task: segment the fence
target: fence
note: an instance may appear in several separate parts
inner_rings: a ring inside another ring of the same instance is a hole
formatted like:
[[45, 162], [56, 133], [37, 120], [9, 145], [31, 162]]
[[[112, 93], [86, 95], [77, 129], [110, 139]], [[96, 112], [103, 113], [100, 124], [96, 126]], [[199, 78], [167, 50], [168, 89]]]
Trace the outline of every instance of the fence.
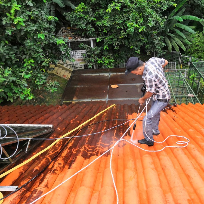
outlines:
[[168, 81], [170, 89], [171, 95], [170, 105], [171, 104], [180, 104], [184, 103], [186, 104], [191, 103], [195, 104], [196, 103], [200, 103], [199, 99], [198, 98], [191, 87], [188, 83], [188, 82], [185, 75], [186, 71], [183, 69], [169, 69], [168, 72], [165, 73], [165, 75]]
[[175, 51], [174, 51], [170, 53], [168, 51], [163, 57], [169, 61], [171, 61], [176, 62], [177, 66], [177, 68], [185, 68], [190, 66], [190, 63], [195, 62], [197, 62], [201, 60], [196, 58], [195, 57], [182, 55], [182, 54]]
[[[183, 101], [186, 103], [190, 102], [195, 103], [199, 102], [200, 103], [204, 103], [204, 61], [199, 61], [199, 59], [189, 56], [185, 56], [180, 53], [176, 52], [170, 52], [172, 53], [168, 53], [163, 57], [169, 61], [173, 61], [177, 63], [176, 69], [177, 71], [173, 74], [173, 70], [171, 70], [171, 74], [169, 73], [170, 76], [168, 76], [171, 81], [172, 93], [174, 95], [175, 101], [179, 102], [179, 103]], [[175, 82], [172, 81], [173, 76], [174, 74], [175, 76], [174, 78]], [[182, 93], [187, 93], [182, 96], [181, 92]], [[186, 92], [187, 88], [189, 93]], [[179, 89], [178, 85], [179, 83], [180, 87]], [[178, 71], [180, 70], [180, 74]], [[172, 87], [176, 86], [176, 88]], [[180, 98], [180, 100], [176, 99]], [[190, 96], [191, 98], [187, 97]], [[179, 90], [182, 89], [184, 90]], [[179, 77], [178, 74], [179, 73]]]
[[204, 61], [199, 61], [201, 62], [192, 62], [189, 67], [188, 72], [188, 82], [192, 88], [195, 93], [198, 97], [201, 103], [204, 103]]

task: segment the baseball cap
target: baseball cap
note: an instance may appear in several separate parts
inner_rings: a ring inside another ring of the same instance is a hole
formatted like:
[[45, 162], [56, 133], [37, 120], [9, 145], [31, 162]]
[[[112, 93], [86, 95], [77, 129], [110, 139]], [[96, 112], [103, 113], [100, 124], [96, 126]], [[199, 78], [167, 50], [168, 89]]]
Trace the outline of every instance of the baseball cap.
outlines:
[[126, 69], [125, 73], [126, 75], [129, 74], [129, 73], [137, 68], [139, 64], [139, 60], [140, 61], [138, 57], [130, 57], [127, 62], [126, 65]]

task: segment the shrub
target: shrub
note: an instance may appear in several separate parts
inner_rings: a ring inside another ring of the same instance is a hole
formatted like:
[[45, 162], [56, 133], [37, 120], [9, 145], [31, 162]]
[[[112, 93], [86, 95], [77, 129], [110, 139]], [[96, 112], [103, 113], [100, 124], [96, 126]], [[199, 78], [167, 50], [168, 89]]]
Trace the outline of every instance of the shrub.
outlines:
[[194, 57], [201, 60], [204, 60], [204, 51], [203, 53], [204, 47], [204, 32], [198, 32], [196, 33], [191, 36], [192, 38], [192, 43], [188, 48], [186, 52], [187, 55]]
[[47, 76], [46, 71], [50, 63], [55, 63], [59, 60], [70, 59], [70, 52], [65, 39], [59, 38], [56, 37], [55, 29], [56, 21], [59, 21], [56, 17], [51, 15], [51, 2], [47, 1], [27, 0], [28, 1], [20, 0], [5, 0], [0, 2], [0, 77], [0, 103], [4, 100], [11, 101], [20, 97], [21, 99], [28, 100], [34, 98], [33, 90], [42, 88], [43, 84], [47, 83]]

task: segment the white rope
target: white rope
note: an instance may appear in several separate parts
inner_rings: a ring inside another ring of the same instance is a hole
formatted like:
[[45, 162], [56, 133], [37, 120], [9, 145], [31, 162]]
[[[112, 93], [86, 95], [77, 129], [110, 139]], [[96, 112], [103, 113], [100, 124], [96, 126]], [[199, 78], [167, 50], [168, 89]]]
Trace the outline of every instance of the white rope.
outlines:
[[110, 149], [109, 149], [106, 151], [101, 155], [95, 159], [86, 166], [81, 169], [74, 174], [70, 177], [65, 180], [55, 187], [49, 191], [38, 198], [30, 203], [31, 204], [32, 204], [39, 200], [50, 193], [56, 189], [69, 180], [79, 173], [85, 169], [93, 163], [104, 155], [112, 149], [111, 147]]
[[[87, 165], [75, 173], [70, 177], [65, 180], [52, 189], [35, 200], [30, 203], [31, 204], [33, 204], [42, 198], [55, 190], [69, 180], [88, 167], [104, 155], [110, 151], [111, 152], [110, 157], [110, 171], [116, 195], [117, 204], [119, 204], [119, 198], [117, 189], [113, 173], [112, 168], [112, 161], [113, 153], [115, 146], [119, 144], [119, 142], [123, 141], [127, 142], [132, 145], [144, 151], [149, 152], [158, 152], [162, 151], [166, 148], [168, 147], [171, 148], [183, 148], [187, 146], [190, 141], [187, 137], [183, 136], [174, 135], [170, 135], [162, 142], [156, 142], [158, 143], [162, 143], [166, 141], [169, 137], [181, 137], [187, 140], [188, 141], [177, 141], [176, 144], [181, 145], [185, 145], [183, 146], [166, 146], [159, 150], [147, 150], [142, 148], [130, 141], [123, 138], [128, 131], [133, 125], [141, 115], [145, 108], [147, 112], [147, 104], [148, 104], [150, 100], [148, 102], [141, 112], [135, 119], [127, 129], [124, 133], [119, 140], [116, 141], [114, 145]], [[124, 124], [129, 121], [126, 121]], [[133, 131], [134, 133], [134, 130]], [[133, 133], [132, 134], [133, 136]]]
[[[158, 142], [154, 141], [154, 142], [159, 143], [163, 143], [170, 137], [181, 137], [186, 139], [188, 141], [177, 141], [176, 144], [181, 145], [186, 144], [183, 146], [166, 146], [159, 150], [150, 150], [144, 149], [133, 143], [132, 141], [134, 133], [134, 129], [132, 132], [131, 139], [131, 141], [124, 139], [123, 138], [124, 135], [117, 141], [113, 147], [115, 147], [120, 141], [125, 141], [140, 149], [144, 151], [153, 153], [154, 152], [158, 152], [162, 151], [166, 148], [168, 147], [171, 148], [183, 148], [187, 146], [190, 141], [187, 137], [183, 136], [173, 135], [169, 135], [164, 141], [160, 142]], [[112, 157], [114, 148], [111, 150], [110, 165], [110, 170], [112, 179], [116, 194], [117, 204], [119, 204], [119, 198], [117, 188], [115, 183], [114, 176], [112, 170]], [[145, 108], [146, 108], [146, 116], [147, 114], [147, 106], [150, 101], [150, 99], [149, 98], [147, 102], [146, 100], [146, 105], [142, 111], [141, 113], [142, 113]], [[140, 114], [130, 126], [127, 130], [133, 125], [140, 116], [141, 114]], [[151, 140], [148, 136], [147, 134], [147, 137]], [[138, 113], [139, 115], [139, 111], [138, 109]], [[139, 108], [140, 110], [140, 105]], [[146, 123], [145, 124], [146, 126]]]
[[[89, 136], [98, 134], [106, 132], [117, 127], [119, 127], [127, 123], [131, 120], [133, 119], [130, 119], [126, 121], [125, 122], [118, 125], [116, 125], [107, 129], [106, 129], [102, 131], [97, 132], [84, 135], [76, 135], [67, 137], [59, 138], [35, 138], [27, 137], [29, 138], [23, 137], [24, 138], [19, 138], [17, 139], [22, 139], [27, 140], [25, 139], [29, 140], [31, 139], [42, 140], [40, 139], [47, 140], [56, 140], [67, 139], [76, 138]], [[6, 137], [7, 139], [11, 139], [15, 137]]]
[[123, 138], [127, 132], [133, 125], [135, 123], [142, 113], [144, 109], [143, 109], [139, 116], [137, 117], [136, 118], [132, 123], [127, 129], [125, 132], [118, 141], [117, 140], [113, 147], [111, 151], [110, 164], [110, 170], [112, 179], [116, 194], [117, 202], [117, 204], [119, 204], [119, 198], [117, 188], [115, 182], [114, 176], [112, 170], [112, 157], [114, 148], [119, 142], [123, 140], [125, 141]]
[[[4, 136], [2, 136], [2, 132], [0, 128], [0, 141], [6, 138], [7, 139], [12, 139], [16, 138], [17, 142], [17, 146], [14, 152], [11, 156], [4, 158], [2, 158], [2, 154], [3, 152], [1, 142], [0, 145], [0, 158], [1, 160], [5, 160], [9, 159], [15, 155], [18, 149], [19, 145], [20, 139], [29, 140], [34, 139], [30, 137], [26, 138], [25, 137], [23, 138], [19, 138], [16, 132], [10, 127], [6, 125], [0, 125], [4, 130], [5, 132]], [[54, 138], [50, 139], [44, 138], [38, 138], [39, 141], [39, 139], [48, 140], [53, 140], [68, 139], [80, 137], [84, 137], [87, 136], [99, 134], [105, 132], [106, 132], [117, 127], [119, 127], [129, 122], [132, 119], [128, 120], [123, 123], [112, 127], [108, 129], [106, 129], [102, 131], [98, 132], [85, 135], [77, 136], [73, 136], [61, 138]], [[8, 132], [7, 134], [7, 129], [5, 127], [9, 128], [10, 129], [15, 133], [16, 137], [9, 137], [7, 136]]]
[[[82, 171], [88, 167], [97, 160], [110, 151], [118, 144], [127, 132], [138, 118], [138, 116], [133, 123], [129, 126], [125, 132], [117, 142], [116, 140], [116, 143], [110, 148], [102, 154], [87, 165], [78, 171], [70, 177], [65, 180], [55, 187], [35, 200], [30, 203], [31, 204], [35, 203], [37, 201], [50, 193], [59, 187], [67, 181], [69, 180]], [[114, 178], [112, 173], [112, 176], [114, 182]], [[111, 169], [111, 173], [112, 172], [112, 168], [109, 169]], [[116, 191], [117, 193], [117, 190], [115, 187]]]
[[15, 155], [18, 149], [19, 145], [19, 139], [17, 133], [10, 127], [6, 125], [0, 125], [5, 131], [5, 134], [2, 138], [2, 133], [0, 130], [0, 140], [5, 139], [7, 135], [7, 129], [5, 127], [9, 128], [10, 129], [15, 133], [17, 140], [17, 144], [16, 148], [14, 152], [11, 156], [4, 158], [2, 158], [2, 153], [3, 149], [2, 151], [2, 146], [0, 143], [0, 152], [1, 150], [0, 155], [0, 159], [5, 160], [9, 159]]

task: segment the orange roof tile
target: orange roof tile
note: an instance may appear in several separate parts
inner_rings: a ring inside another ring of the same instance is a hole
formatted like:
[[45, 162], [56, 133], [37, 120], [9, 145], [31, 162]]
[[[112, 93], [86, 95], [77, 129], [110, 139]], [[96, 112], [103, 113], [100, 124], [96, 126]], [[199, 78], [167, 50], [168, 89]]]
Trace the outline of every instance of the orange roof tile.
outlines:
[[[133, 119], [137, 117], [137, 109], [135, 105], [118, 105], [96, 118], [92, 123], [96, 123], [80, 130], [76, 135], [85, 135], [93, 133], [100, 132], [92, 135], [73, 138], [68, 144], [66, 139], [61, 140], [53, 147], [28, 164], [14, 171], [1, 180], [1, 186], [7, 186], [14, 185], [21, 186], [40, 173], [40, 175], [34, 179], [20, 190], [4, 199], [3, 204], [31, 203], [41, 196], [44, 196], [36, 201], [37, 204], [79, 204], [115, 204], [117, 201], [117, 196], [111, 174], [110, 167], [111, 167], [118, 195], [119, 203], [129, 204], [136, 203], [161, 204], [172, 203], [193, 203], [200, 204], [204, 203], [204, 125], [204, 106], [200, 104], [181, 104], [161, 112], [161, 118], [159, 126], [160, 131], [160, 135], [154, 137], [156, 142], [154, 146], [150, 147], [138, 144], [137, 140], [143, 138], [142, 127], [142, 117], [136, 123], [136, 128], [134, 132], [132, 127], [114, 149], [110, 165], [111, 153], [111, 152], [101, 155], [115, 144], [134, 120], [105, 132], [108, 128], [122, 124], [126, 120], [111, 120], [114, 119]], [[1, 114], [0, 123], [9, 123], [16, 122], [31, 123], [54, 124], [55, 131], [49, 138], [57, 138], [76, 127], [107, 107], [107, 105], [97, 104], [73, 104], [66, 106], [27, 106], [24, 108], [19, 106], [13, 107], [0, 107]], [[41, 145], [28, 155], [26, 159], [52, 143], [54, 141], [46, 140]], [[173, 137], [166, 138], [170, 135], [177, 135], [186, 137], [191, 141], [187, 144], [178, 144], [177, 141], [186, 141], [185, 138], [172, 136]], [[133, 132], [133, 145], [130, 139]], [[11, 116], [15, 111], [15, 117]], [[63, 181], [64, 183], [56, 189]], [[55, 158], [58, 152], [60, 154]], [[186, 147], [178, 148], [186, 145]], [[2, 193], [5, 195], [9, 193]]]

